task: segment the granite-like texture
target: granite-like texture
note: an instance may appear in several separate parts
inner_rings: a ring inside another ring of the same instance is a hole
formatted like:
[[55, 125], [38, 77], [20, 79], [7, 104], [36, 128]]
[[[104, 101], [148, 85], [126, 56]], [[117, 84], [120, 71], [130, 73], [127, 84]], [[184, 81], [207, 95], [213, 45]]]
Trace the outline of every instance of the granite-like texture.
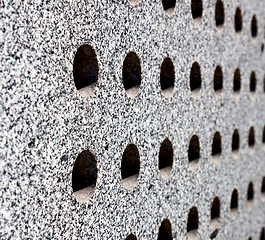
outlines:
[[[265, 171], [265, 149], [262, 139], [263, 128], [265, 124], [265, 95], [264, 91], [265, 55], [260, 48], [264, 44], [265, 12], [265, 1], [224, 0], [225, 22], [222, 30], [217, 30], [214, 18], [215, 1], [203, 0], [203, 20], [198, 23], [192, 19], [189, 0], [177, 1], [173, 17], [168, 17], [163, 9], [162, 2], [158, 0], [142, 1], [133, 7], [128, 0], [74, 0], [35, 0], [19, 1], [3, 0], [0, 4], [0, 45], [1, 49], [0, 96], [0, 239], [124, 239], [132, 232], [140, 239], [157, 239], [159, 226], [166, 217], [170, 220], [174, 239], [186, 239], [187, 213], [192, 206], [197, 206], [199, 213], [199, 239], [209, 239], [211, 232], [209, 224], [211, 202], [217, 195], [221, 202], [221, 215], [219, 231], [216, 239], [259, 239], [261, 228], [265, 226], [265, 203], [261, 201], [261, 184]], [[98, 175], [95, 193], [89, 202], [81, 204], [76, 201], [72, 191], [71, 174], [76, 157], [83, 149], [88, 149], [95, 154], [98, 166]], [[92, 96], [85, 98], [77, 92], [73, 78], [73, 60], [78, 47], [85, 43], [91, 44], [98, 58], [99, 70], [98, 83]], [[139, 93], [134, 99], [128, 98], [122, 84], [122, 64], [129, 51], [135, 51], [141, 60], [142, 68], [142, 78]], [[128, 143], [134, 143], [138, 148], [141, 159], [139, 179], [134, 189], [130, 191], [122, 187], [120, 166], [123, 152]], [[173, 60], [175, 68], [175, 86], [173, 96], [168, 100], [160, 93], [160, 66], [167, 55]], [[158, 168], [159, 145], [167, 138], [171, 140], [174, 150], [174, 162], [170, 178], [163, 181]], [[190, 138], [195, 134], [199, 136], [201, 150], [201, 157], [197, 171], [192, 173], [188, 165], [187, 151]], [[190, 68], [195, 60], [200, 64], [202, 75], [202, 87], [198, 97], [194, 97], [189, 90], [189, 80]], [[216, 130], [222, 135], [222, 154], [219, 166], [215, 165], [211, 156], [212, 139]], [[214, 68], [221, 64], [224, 76], [222, 96], [217, 97], [212, 88]], [[239, 214], [233, 222], [230, 217], [230, 198], [234, 187], [239, 191]], [[231, 152], [231, 138], [235, 127], [240, 131], [240, 149], [238, 158], [234, 159]], [[243, 18], [243, 32], [239, 35], [234, 32], [234, 16], [237, 5], [241, 7]], [[240, 67], [242, 81], [240, 94], [236, 98], [232, 88], [234, 71]], [[254, 207], [248, 212], [246, 196], [249, 181], [254, 183]], [[256, 40], [252, 40], [250, 26], [253, 13], [258, 19], [258, 35]], [[256, 142], [254, 150], [250, 151], [248, 145], [248, 131], [252, 125], [255, 129]], [[256, 92], [250, 95], [249, 88], [250, 71], [255, 71], [257, 80]]]

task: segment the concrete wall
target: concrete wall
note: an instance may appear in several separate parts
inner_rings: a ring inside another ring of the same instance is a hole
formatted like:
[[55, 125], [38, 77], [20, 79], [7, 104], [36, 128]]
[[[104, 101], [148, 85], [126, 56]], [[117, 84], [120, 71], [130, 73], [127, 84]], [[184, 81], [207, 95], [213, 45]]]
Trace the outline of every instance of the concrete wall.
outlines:
[[[81, 0], [13, 1], [3, 0], [0, 4], [0, 46], [1, 50], [0, 93], [0, 239], [124, 239], [132, 233], [139, 239], [249, 239], [265, 239], [262, 230], [265, 226], [265, 56], [264, 49], [265, 1], [224, 0], [216, 6], [216, 1], [204, 0], [201, 4], [190, 0], [176, 1], [147, 0], [139, 2], [124, 0]], [[241, 25], [239, 10], [235, 21], [235, 14], [238, 6], [241, 10], [242, 19]], [[126, 239], [136, 239], [132, 235]]]

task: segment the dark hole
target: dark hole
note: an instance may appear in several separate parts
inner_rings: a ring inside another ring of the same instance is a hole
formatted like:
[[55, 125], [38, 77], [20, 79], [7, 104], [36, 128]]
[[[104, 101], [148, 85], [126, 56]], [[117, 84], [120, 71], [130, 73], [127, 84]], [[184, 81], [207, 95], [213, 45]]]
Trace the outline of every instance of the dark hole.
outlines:
[[128, 235], [130, 236], [127, 236], [125, 240], [137, 240], [136, 236], [132, 234]]
[[162, 0], [163, 7], [165, 11], [169, 10], [170, 9], [174, 9], [175, 8], [176, 0]]
[[235, 31], [238, 32], [242, 31], [242, 13], [240, 8], [239, 7], [236, 9], [235, 16]]
[[263, 137], [262, 135], [262, 141], [264, 145], [265, 143], [265, 126], [264, 124], [263, 131], [263, 135], [262, 133]]
[[264, 43], [262, 43], [261, 46], [261, 53], [263, 53], [264, 49]]
[[173, 63], [171, 59], [167, 57], [168, 58], [165, 58], [163, 62], [161, 67], [160, 80], [161, 87], [162, 91], [167, 89], [172, 88], [174, 87], [175, 77], [175, 71]]
[[212, 204], [211, 211], [211, 219], [219, 218], [220, 216], [220, 201], [218, 197], [215, 197]]
[[191, 3], [191, 8], [193, 20], [194, 19], [202, 17], [203, 5], [202, 0], [192, 0]]
[[252, 18], [251, 25], [251, 33], [253, 38], [257, 37], [258, 31], [258, 25], [256, 16], [255, 14]]
[[265, 177], [264, 175], [262, 182], [261, 192], [264, 194], [265, 194]]
[[86, 44], [79, 47], [76, 54], [74, 59], [73, 72], [75, 85], [77, 89], [78, 90], [96, 83], [98, 79], [98, 70], [99, 72], [97, 58], [94, 49], [89, 45]]
[[210, 239], [212, 239], [216, 238], [218, 233], [218, 229], [217, 229], [213, 231], [210, 236]]
[[224, 23], [224, 16], [225, 18], [224, 11], [224, 6], [222, 1], [221, 0], [217, 0], [215, 7], [215, 18], [216, 26], [218, 27], [223, 25]]
[[159, 155], [159, 169], [160, 169], [167, 167], [172, 167], [173, 163], [173, 149], [171, 141], [169, 139], [165, 139], [161, 145]]
[[248, 240], [252, 240], [252, 238], [250, 236]]
[[248, 186], [247, 199], [248, 201], [253, 200], [254, 196], [254, 187], [252, 182], [250, 182]]
[[262, 228], [260, 236], [260, 240], [265, 240], [265, 228]]
[[123, 78], [123, 82], [125, 90], [131, 89], [131, 88], [135, 87], [139, 87], [141, 83], [141, 65], [140, 60], [137, 55], [137, 54], [133, 52], [129, 52], [126, 57], [123, 63], [123, 69], [122, 74]]
[[237, 129], [236, 129], [233, 134], [232, 139], [232, 151], [236, 151], [239, 150], [239, 146], [240, 142], [239, 133]]
[[223, 87], [223, 77], [222, 68], [219, 66], [217, 66], [215, 70], [214, 77], [214, 90], [217, 91], [222, 89]]
[[188, 217], [187, 228], [187, 232], [198, 229], [199, 222], [198, 211], [196, 207], [192, 207], [190, 210]]
[[191, 69], [190, 76], [190, 87], [191, 91], [198, 89], [202, 88], [201, 87], [201, 73], [199, 64], [196, 62], [194, 62]]
[[250, 78], [250, 92], [255, 92], [256, 90], [256, 77], [255, 72], [252, 72]]
[[129, 144], [126, 148], [124, 152], [122, 157], [121, 170], [122, 179], [129, 177], [136, 174], [139, 174], [140, 164], [140, 157], [139, 152], [135, 144]]
[[168, 219], [164, 219], [159, 229], [158, 240], [172, 240], [172, 230], [170, 221]]
[[85, 188], [91, 186], [95, 186], [97, 178], [97, 165], [95, 157], [89, 150], [83, 150], [78, 156], [75, 162], [72, 174], [72, 184], [73, 190], [74, 192]]
[[189, 162], [196, 160], [200, 158], [200, 149], [199, 138], [195, 135], [193, 135], [191, 139], [189, 144], [188, 155]]
[[218, 155], [220, 155], [222, 150], [222, 145], [221, 136], [219, 132], [216, 132], [213, 139], [212, 148], [212, 154], [213, 156]]
[[234, 93], [235, 92], [239, 92], [241, 87], [241, 77], [240, 70], [237, 68], [234, 73], [233, 86]]
[[238, 207], [238, 191], [235, 189], [234, 188], [231, 198], [230, 208], [233, 209], [237, 209]]
[[254, 129], [252, 126], [249, 131], [248, 143], [250, 147], [254, 146], [255, 144], [255, 134]]

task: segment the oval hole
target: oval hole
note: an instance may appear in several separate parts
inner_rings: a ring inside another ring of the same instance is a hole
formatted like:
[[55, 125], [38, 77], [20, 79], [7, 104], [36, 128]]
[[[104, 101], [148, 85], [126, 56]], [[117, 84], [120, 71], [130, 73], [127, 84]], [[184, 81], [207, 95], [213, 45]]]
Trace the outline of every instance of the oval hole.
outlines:
[[193, 135], [191, 139], [189, 144], [188, 155], [189, 165], [191, 170], [194, 171], [197, 169], [199, 163], [200, 155], [200, 146], [199, 139], [197, 135]]
[[238, 6], [236, 9], [235, 16], [235, 20], [234, 18], [235, 24], [235, 31], [238, 33], [242, 31], [242, 13], [240, 8]]
[[168, 58], [165, 58], [161, 66], [160, 81], [162, 92], [163, 96], [167, 98], [171, 97], [173, 94], [174, 87], [175, 81], [175, 72], [174, 65], [171, 59], [167, 57]]
[[159, 153], [159, 165], [160, 173], [163, 179], [167, 179], [170, 175], [172, 170], [173, 162], [173, 149], [171, 141], [169, 139], [165, 139], [161, 145]]
[[249, 210], [251, 210], [253, 208], [254, 196], [254, 187], [253, 182], [250, 182], [248, 186], [247, 197], [247, 205]]
[[195, 61], [192, 65], [191, 71], [190, 74], [190, 89], [193, 93], [197, 93], [200, 90], [201, 86], [201, 72], [199, 64], [196, 62]]
[[96, 54], [94, 50], [90, 45], [86, 44], [81, 46], [80, 46], [77, 51], [74, 59], [73, 72], [74, 80], [76, 88], [81, 95], [85, 97], [87, 97], [91, 95], [97, 83], [98, 79], [98, 71], [99, 71], [97, 58]]
[[203, 9], [203, 5], [202, 0], [191, 0], [191, 10], [193, 19], [200, 19], [202, 16]]
[[240, 141], [239, 133], [237, 129], [235, 129], [233, 133], [232, 140], [232, 144], [231, 148], [232, 146], [232, 151], [234, 156], [237, 156], [239, 151]]
[[192, 207], [189, 212], [188, 216], [187, 227], [187, 236], [188, 240], [193, 240], [197, 238], [198, 232], [199, 222], [199, 218], [198, 211], [196, 207]]
[[121, 166], [121, 170], [122, 184], [124, 188], [129, 190], [133, 189], [136, 184], [139, 175], [140, 167], [140, 157], [139, 152], [135, 144], [129, 144], [126, 148], [123, 154], [122, 159]]
[[223, 87], [223, 77], [222, 68], [219, 66], [217, 66], [215, 70], [214, 77], [214, 91], [217, 92], [221, 91]]
[[128, 96], [132, 98], [136, 96], [138, 93], [140, 88], [141, 80], [141, 65], [140, 60], [136, 53], [134, 52], [129, 52], [126, 57], [123, 63], [123, 68], [122, 72], [123, 80], [123, 84], [126, 92]]
[[253, 127], [251, 127], [249, 131], [248, 142], [249, 147], [253, 148], [255, 144], [255, 132]]
[[168, 219], [164, 219], [161, 224], [160, 228], [159, 229], [158, 240], [170, 240], [174, 239], [172, 237], [172, 229], [170, 221]]
[[251, 33], [253, 38], [256, 38], [258, 33], [258, 25], [256, 15], [253, 15], [251, 23]]
[[250, 92], [253, 93], [256, 91], [256, 76], [255, 72], [252, 72], [250, 78]]
[[97, 165], [95, 157], [89, 150], [83, 150], [78, 156], [74, 164], [72, 175], [72, 185], [73, 191], [77, 201], [83, 203], [89, 200], [92, 196], [95, 190], [96, 183], [97, 179]]
[[239, 92], [241, 88], [241, 77], [240, 70], [237, 68], [234, 73], [233, 85], [233, 89], [235, 93], [239, 93]]
[[133, 234], [131, 234], [127, 236], [125, 240], [137, 240], [136, 236]]
[[215, 22], [217, 27], [222, 27], [224, 24], [225, 13], [224, 12], [224, 6], [222, 1], [221, 0], [217, 0], [216, 2], [215, 9]]
[[162, 0], [162, 2], [163, 8], [166, 13], [168, 16], [172, 16], [174, 12], [176, 3], [176, 0]]
[[220, 201], [218, 197], [215, 197], [212, 203], [211, 210], [211, 220], [210, 224], [211, 228], [215, 231], [218, 228], [220, 219]]
[[239, 198], [237, 189], [234, 189], [231, 196], [231, 201], [230, 205], [231, 215], [232, 219], [235, 219], [237, 217], [238, 211], [238, 204]]

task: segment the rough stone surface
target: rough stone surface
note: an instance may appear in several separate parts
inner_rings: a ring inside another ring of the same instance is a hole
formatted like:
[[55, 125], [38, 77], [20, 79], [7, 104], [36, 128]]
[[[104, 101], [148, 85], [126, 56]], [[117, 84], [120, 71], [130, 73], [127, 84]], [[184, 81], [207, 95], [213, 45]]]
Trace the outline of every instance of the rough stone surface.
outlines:
[[[198, 239], [210, 239], [210, 207], [215, 196], [219, 197], [221, 204], [221, 215], [217, 239], [260, 239], [260, 233], [265, 224], [265, 204], [262, 200], [261, 191], [262, 178], [265, 174], [265, 149], [262, 138], [265, 121], [265, 95], [264, 91], [265, 55], [260, 48], [264, 44], [265, 12], [265, 1], [224, 0], [225, 20], [222, 30], [215, 27], [215, 1], [203, 0], [203, 15], [200, 22], [192, 20], [190, 0], [177, 1], [174, 13], [170, 17], [165, 13], [161, 0], [146, 0], [133, 7], [128, 0], [102, 1], [74, 0], [35, 0], [19, 1], [3, 0], [0, 4], [0, 45], [1, 49], [0, 94], [0, 239], [124, 239], [132, 232], [139, 239], [157, 239], [159, 228], [164, 218], [171, 220], [173, 239], [186, 239], [187, 217], [190, 207], [197, 206], [199, 214]], [[78, 154], [84, 149], [88, 149], [95, 154], [98, 166], [96, 189], [92, 198], [86, 203], [77, 202], [73, 193], [71, 181], [73, 166]], [[86, 42], [96, 51], [99, 67], [98, 82], [92, 95], [87, 98], [79, 94], [73, 81], [73, 60], [78, 47]], [[141, 84], [138, 95], [132, 99], [127, 96], [122, 83], [122, 64], [129, 51], [135, 51], [141, 60], [142, 72]], [[121, 173], [121, 162], [123, 151], [129, 143], [134, 143], [138, 148], [141, 160], [139, 179], [132, 191], [122, 188]], [[160, 90], [160, 67], [165, 57], [171, 57], [175, 68], [175, 81], [174, 92], [171, 98], [165, 98]], [[171, 140], [174, 151], [174, 162], [170, 177], [165, 180], [161, 177], [158, 167], [159, 146], [167, 137]], [[197, 170], [193, 172], [189, 169], [187, 152], [190, 138], [195, 134], [200, 138], [201, 156]], [[189, 90], [189, 76], [193, 61], [200, 63], [202, 78], [201, 91], [196, 96]], [[212, 139], [216, 131], [220, 132], [222, 139], [222, 154], [219, 163], [215, 164], [211, 154]], [[218, 64], [223, 68], [223, 91], [218, 95], [214, 93], [213, 86], [214, 69]], [[239, 212], [234, 221], [230, 216], [230, 199], [234, 187], [239, 191]], [[236, 34], [234, 28], [234, 16], [237, 5], [241, 8], [243, 16], [243, 29], [241, 34]], [[238, 157], [234, 158], [231, 151], [232, 133], [237, 127], [240, 135], [240, 148]], [[237, 97], [233, 91], [233, 74], [238, 66], [241, 71], [241, 90]], [[254, 183], [254, 201], [252, 210], [247, 209], [247, 188], [250, 181]], [[254, 41], [251, 35], [251, 20], [254, 13], [258, 19], [258, 36]], [[251, 152], [248, 146], [248, 131], [252, 125], [255, 130], [255, 146]], [[249, 92], [249, 80], [252, 70], [256, 73], [257, 84], [255, 94]]]

